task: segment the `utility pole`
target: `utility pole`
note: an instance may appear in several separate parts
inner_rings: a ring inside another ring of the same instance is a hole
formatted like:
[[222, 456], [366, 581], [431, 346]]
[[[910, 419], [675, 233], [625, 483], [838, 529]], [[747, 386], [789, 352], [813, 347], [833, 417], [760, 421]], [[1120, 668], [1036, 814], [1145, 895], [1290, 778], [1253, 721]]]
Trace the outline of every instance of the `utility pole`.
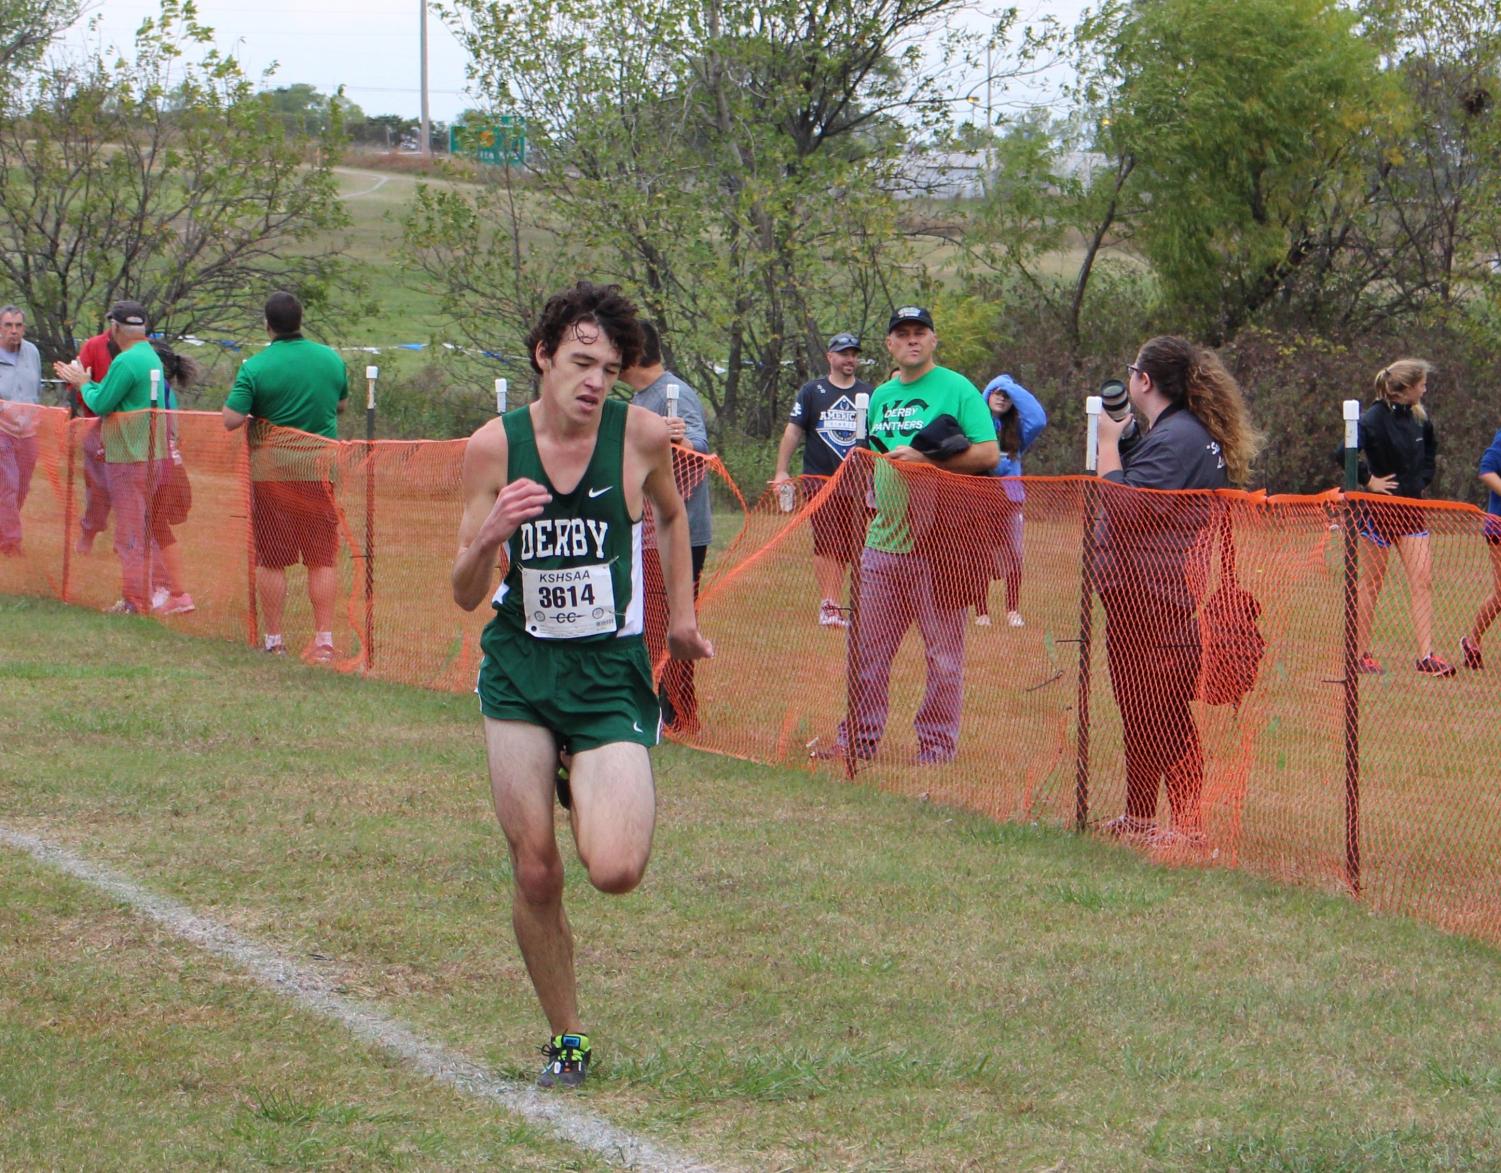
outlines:
[[987, 41], [986, 52], [986, 126], [985, 147], [985, 186], [987, 191], [994, 182], [994, 158], [993, 139], [995, 128], [992, 100], [992, 88], [993, 72], [992, 59], [993, 45]]
[[427, 27], [427, 0], [419, 0], [420, 16], [420, 99], [421, 103], [420, 118], [420, 153], [423, 160], [431, 160], [431, 128], [429, 106], [428, 50]]

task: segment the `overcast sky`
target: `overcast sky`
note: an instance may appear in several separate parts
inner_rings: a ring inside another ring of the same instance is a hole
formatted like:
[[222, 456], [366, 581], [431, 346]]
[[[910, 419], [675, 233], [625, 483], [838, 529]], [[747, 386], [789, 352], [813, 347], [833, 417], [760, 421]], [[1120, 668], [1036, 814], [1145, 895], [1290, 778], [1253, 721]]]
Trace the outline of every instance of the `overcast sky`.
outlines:
[[[264, 0], [196, 0], [200, 21], [214, 29], [220, 50], [236, 54], [251, 77], [276, 64], [270, 87], [306, 82], [327, 94], [344, 85], [348, 97], [370, 115], [389, 113], [416, 118], [420, 111], [419, 26], [423, 0]], [[439, 17], [428, 15], [429, 92], [432, 119], [450, 122], [467, 106], [477, 104], [466, 95], [466, 55]], [[103, 5], [64, 37], [64, 47], [74, 52], [104, 44], [129, 49], [142, 19], [160, 12], [153, 0], [103, 0]], [[1071, 21], [1085, 5], [1086, 0], [1037, 0], [1019, 5], [1024, 11], [1047, 12]]]

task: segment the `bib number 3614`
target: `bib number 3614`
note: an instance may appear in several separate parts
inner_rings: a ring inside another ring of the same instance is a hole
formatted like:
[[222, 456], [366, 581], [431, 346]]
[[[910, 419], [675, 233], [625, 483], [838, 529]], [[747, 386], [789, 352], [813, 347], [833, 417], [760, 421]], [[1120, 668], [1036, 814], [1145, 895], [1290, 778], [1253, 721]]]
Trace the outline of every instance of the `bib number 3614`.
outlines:
[[567, 639], [612, 632], [617, 629], [612, 580], [607, 564], [556, 570], [546, 570], [522, 567], [523, 602], [528, 633], [538, 638]]

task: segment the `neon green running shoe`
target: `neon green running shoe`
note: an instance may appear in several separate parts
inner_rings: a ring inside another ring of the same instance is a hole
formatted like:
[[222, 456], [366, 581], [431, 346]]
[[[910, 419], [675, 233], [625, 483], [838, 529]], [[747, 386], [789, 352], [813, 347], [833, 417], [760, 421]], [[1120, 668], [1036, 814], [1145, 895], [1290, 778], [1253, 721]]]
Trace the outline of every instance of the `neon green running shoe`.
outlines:
[[582, 1085], [586, 1077], [591, 1055], [590, 1038], [584, 1034], [562, 1034], [554, 1037], [540, 1049], [548, 1061], [536, 1081], [539, 1087], [553, 1087], [576, 1088]]

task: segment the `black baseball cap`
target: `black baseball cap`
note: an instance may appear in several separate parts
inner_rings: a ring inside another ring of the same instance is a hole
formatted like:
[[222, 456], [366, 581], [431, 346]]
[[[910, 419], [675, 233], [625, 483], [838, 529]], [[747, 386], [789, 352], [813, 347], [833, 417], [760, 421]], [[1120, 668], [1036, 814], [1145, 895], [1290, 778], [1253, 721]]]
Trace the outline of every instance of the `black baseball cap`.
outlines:
[[847, 332], [842, 332], [830, 337], [827, 348], [827, 352], [841, 352], [849, 350], [860, 352], [861, 348], [859, 340], [855, 335]]
[[146, 327], [148, 318], [146, 309], [139, 302], [123, 300], [112, 304], [105, 317], [123, 325], [138, 327]]
[[932, 316], [928, 309], [913, 305], [908, 305], [894, 309], [888, 324], [888, 333], [894, 331], [899, 325], [909, 322], [915, 322], [925, 326], [932, 331], [935, 327]]

